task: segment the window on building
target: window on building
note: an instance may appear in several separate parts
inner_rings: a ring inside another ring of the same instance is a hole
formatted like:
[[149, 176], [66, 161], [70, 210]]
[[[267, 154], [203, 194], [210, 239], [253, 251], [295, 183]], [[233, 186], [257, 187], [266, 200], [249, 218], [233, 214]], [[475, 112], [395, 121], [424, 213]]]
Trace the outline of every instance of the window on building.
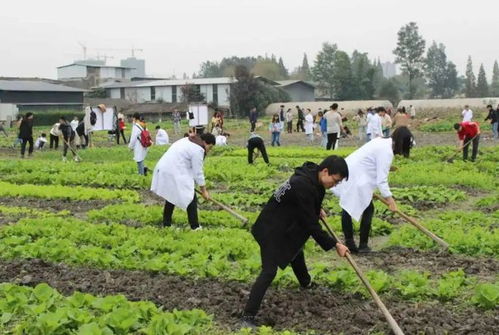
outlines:
[[120, 88], [120, 99], [125, 99], [125, 88]]
[[217, 84], [213, 84], [212, 91], [213, 89], [213, 97], [212, 101], [214, 104], [218, 104], [218, 86]]
[[153, 87], [150, 87], [150, 91], [151, 101], [157, 100], [156, 99], [156, 94], [155, 87], [151, 86]]
[[172, 86], [172, 103], [176, 103], [177, 101], [177, 86]]

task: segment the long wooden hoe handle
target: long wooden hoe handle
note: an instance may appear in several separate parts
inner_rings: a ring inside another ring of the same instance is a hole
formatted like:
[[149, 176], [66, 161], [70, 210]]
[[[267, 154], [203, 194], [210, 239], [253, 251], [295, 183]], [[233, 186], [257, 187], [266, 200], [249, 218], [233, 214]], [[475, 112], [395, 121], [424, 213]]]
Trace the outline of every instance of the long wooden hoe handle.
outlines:
[[[421, 231], [426, 235], [432, 239], [445, 249], [449, 249], [449, 244], [430, 231], [425, 227], [418, 222], [413, 218], [407, 215], [399, 210], [398, 210], [394, 212], [396, 213], [407, 221]], [[374, 194], [374, 198], [381, 201], [382, 202], [386, 205], [388, 206], [388, 202], [383, 198], [380, 196], [376, 194]]]
[[[353, 268], [360, 279], [371, 295], [373, 299], [380, 309], [388, 322], [395, 335], [405, 335], [395, 320], [379, 297], [376, 292], [372, 287], [354, 260], [350, 253], [346, 253], [346, 257], [348, 261]], [[324, 219], [321, 218], [321, 221], [330, 235], [334, 237], [338, 242], [339, 240], [337, 236], [331, 229]]]
[[[214, 199], [210, 197], [209, 200], [235, 217], [243, 222], [243, 227], [245, 227], [247, 225], [248, 221], [248, 219], [242, 216], [229, 207]], [[201, 192], [200, 191], [196, 189], [195, 191], [199, 194], [201, 194]]]

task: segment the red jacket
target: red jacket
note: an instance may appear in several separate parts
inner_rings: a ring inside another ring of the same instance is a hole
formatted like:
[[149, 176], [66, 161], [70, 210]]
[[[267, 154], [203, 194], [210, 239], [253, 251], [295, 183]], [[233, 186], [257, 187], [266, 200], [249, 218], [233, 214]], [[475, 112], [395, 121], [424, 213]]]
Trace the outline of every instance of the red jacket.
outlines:
[[479, 124], [476, 122], [466, 121], [460, 123], [461, 129], [462, 130], [457, 132], [458, 136], [460, 140], [464, 140], [466, 138], [472, 138], [476, 136], [480, 131]]
[[120, 122], [119, 120], [118, 127], [119, 125], [119, 130], [124, 130], [126, 128], [125, 123], [125, 122], [121, 120]]

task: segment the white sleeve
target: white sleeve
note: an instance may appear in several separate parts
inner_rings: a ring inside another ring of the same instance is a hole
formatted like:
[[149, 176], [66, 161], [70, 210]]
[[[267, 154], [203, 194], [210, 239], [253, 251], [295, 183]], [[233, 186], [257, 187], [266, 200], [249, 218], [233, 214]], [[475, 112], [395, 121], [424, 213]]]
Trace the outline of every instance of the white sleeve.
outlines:
[[392, 196], [389, 186], [388, 181], [388, 177], [393, 157], [393, 153], [383, 153], [377, 155], [376, 160], [376, 181], [378, 189], [380, 192], [382, 197], [386, 198]]
[[203, 170], [203, 163], [204, 155], [203, 151], [196, 150], [193, 154], [191, 160], [193, 175], [194, 180], [197, 185], [200, 186], [204, 186], [205, 184], [205, 178]]
[[132, 130], [129, 145], [128, 143], [128, 147], [131, 149], [134, 149], [137, 140], [138, 134], [137, 135], [138, 127], [134, 124], [132, 128]]

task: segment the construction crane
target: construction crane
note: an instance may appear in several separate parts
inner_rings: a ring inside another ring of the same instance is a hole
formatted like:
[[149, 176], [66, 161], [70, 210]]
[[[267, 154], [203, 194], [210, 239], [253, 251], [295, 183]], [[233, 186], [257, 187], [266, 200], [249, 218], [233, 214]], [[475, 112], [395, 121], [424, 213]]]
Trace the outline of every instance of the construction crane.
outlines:
[[86, 44], [82, 43], [83, 42], [78, 42], [78, 44], [82, 47], [83, 51], [83, 60], [86, 60], [87, 58], [87, 48]]

